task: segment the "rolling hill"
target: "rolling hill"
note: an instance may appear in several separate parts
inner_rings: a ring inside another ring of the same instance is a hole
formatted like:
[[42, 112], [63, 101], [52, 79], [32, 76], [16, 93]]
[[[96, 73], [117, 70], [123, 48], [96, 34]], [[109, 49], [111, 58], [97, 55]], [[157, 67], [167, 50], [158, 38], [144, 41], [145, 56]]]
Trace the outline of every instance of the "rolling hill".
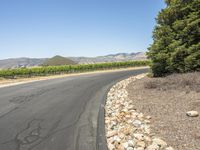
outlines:
[[68, 65], [73, 65], [78, 64], [72, 60], [68, 59], [68, 58], [57, 55], [58, 56], [55, 56], [51, 58], [45, 60], [42, 64], [42, 66], [53, 66]]

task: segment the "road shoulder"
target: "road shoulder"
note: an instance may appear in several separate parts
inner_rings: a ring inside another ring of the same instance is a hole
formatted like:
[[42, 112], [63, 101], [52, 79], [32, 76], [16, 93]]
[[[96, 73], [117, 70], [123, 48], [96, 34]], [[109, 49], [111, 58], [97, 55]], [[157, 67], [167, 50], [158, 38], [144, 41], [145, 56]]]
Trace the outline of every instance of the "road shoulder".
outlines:
[[173, 148], [167, 145], [167, 143], [156, 135], [156, 134], [151, 131], [151, 117], [143, 114], [135, 108], [134, 104], [130, 98], [129, 100], [128, 92], [126, 88], [132, 83], [145, 77], [145, 73], [140, 75], [131, 77], [127, 79], [121, 81], [114, 85], [110, 90], [108, 94], [106, 103], [105, 112], [105, 119], [106, 135], [107, 139], [108, 149], [113, 150], [127, 150], [125, 149], [132, 150], [146, 150], [144, 149], [153, 150], [159, 149], [166, 150], [173, 150]]

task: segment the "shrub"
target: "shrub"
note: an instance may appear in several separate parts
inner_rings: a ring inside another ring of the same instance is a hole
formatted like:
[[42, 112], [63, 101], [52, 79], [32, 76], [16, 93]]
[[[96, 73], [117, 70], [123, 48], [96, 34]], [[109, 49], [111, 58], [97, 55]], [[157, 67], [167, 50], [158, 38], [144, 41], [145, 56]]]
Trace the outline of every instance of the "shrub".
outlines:
[[154, 30], [153, 35], [153, 40], [154, 40], [153, 44], [149, 47], [147, 55], [153, 61], [151, 66], [152, 70], [154, 76], [163, 76], [174, 72], [179, 73], [193, 71], [200, 71], [200, 17], [199, 19], [200, 11], [200, 0], [166, 0], [167, 7], [160, 11], [157, 17], [157, 24]]

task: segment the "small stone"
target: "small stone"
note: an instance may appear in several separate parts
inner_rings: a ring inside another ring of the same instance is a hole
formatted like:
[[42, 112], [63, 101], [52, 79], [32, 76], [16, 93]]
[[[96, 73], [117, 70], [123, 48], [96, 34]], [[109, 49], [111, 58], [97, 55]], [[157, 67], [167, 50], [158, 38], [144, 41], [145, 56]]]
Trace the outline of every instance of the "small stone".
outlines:
[[195, 117], [199, 116], [198, 112], [196, 111], [189, 111], [185, 114], [187, 114], [187, 116], [191, 117]]
[[136, 120], [135, 121], [134, 120], [132, 124], [136, 127], [140, 127], [142, 123], [140, 122], [142, 121]]
[[114, 136], [113, 139], [115, 141], [120, 142], [121, 140], [118, 136]]
[[140, 147], [136, 148], [136, 150], [144, 150], [144, 148], [143, 147]]
[[137, 139], [141, 141], [142, 140], [144, 140], [144, 135], [142, 134], [137, 133], [132, 135]]
[[144, 139], [146, 142], [151, 142], [152, 140], [149, 136], [145, 136]]
[[129, 135], [131, 131], [131, 129], [130, 128], [126, 128], [123, 132], [125, 135]]
[[121, 133], [119, 133], [119, 138], [123, 139], [125, 136], [125, 134]]
[[145, 133], [150, 134], [151, 131], [149, 127], [147, 126], [145, 126], [144, 131], [145, 129]]
[[110, 120], [106, 120], [105, 123], [108, 124], [110, 123]]
[[117, 150], [125, 150], [125, 148], [123, 147], [124, 146], [120, 144], [117, 148]]
[[150, 124], [152, 122], [149, 120], [144, 120], [145, 123]]
[[167, 147], [167, 143], [164, 141], [158, 138], [154, 138], [153, 141], [153, 143], [158, 145], [159, 147], [163, 148]]
[[151, 119], [151, 116], [146, 116], [146, 119]]
[[115, 148], [118, 147], [119, 147], [120, 143], [121, 142], [115, 141], [114, 144]]
[[115, 148], [115, 146], [113, 144], [109, 143], [108, 144], [108, 149], [110, 150], [114, 150]]
[[134, 147], [135, 146], [135, 142], [133, 140], [129, 140], [128, 143], [129, 148], [130, 147]]
[[142, 119], [144, 116], [141, 112], [138, 116], [138, 118]]
[[156, 144], [155, 143], [151, 144], [151, 145], [147, 147], [147, 150], [159, 150], [159, 146]]
[[167, 147], [166, 150], [173, 150], [175, 149], [171, 147]]
[[113, 131], [108, 131], [107, 136], [107, 138], [113, 137], [114, 136], [118, 134], [119, 133], [115, 130]]
[[129, 147], [125, 150], [134, 150], [134, 148], [133, 147]]
[[145, 148], [146, 144], [144, 143], [146, 142], [141, 141], [137, 142], [137, 146], [144, 148]]
[[122, 143], [123, 147], [126, 149], [129, 147], [128, 142], [124, 143]]

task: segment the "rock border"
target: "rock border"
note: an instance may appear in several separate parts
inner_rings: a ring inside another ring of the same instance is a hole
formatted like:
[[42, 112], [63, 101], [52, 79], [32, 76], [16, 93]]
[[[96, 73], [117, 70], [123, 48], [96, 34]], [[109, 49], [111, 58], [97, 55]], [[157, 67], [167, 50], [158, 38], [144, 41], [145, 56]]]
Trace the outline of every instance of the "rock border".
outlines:
[[146, 116], [142, 113], [137, 111], [134, 107], [132, 100], [128, 98], [128, 93], [126, 88], [129, 84], [146, 76], [146, 74], [142, 74], [130, 77], [115, 84], [109, 91], [107, 95], [107, 99], [105, 107], [105, 129], [106, 133], [107, 145], [109, 150], [174, 150], [172, 147], [168, 146], [166, 142], [151, 132], [150, 123], [151, 125], [151, 116]]

